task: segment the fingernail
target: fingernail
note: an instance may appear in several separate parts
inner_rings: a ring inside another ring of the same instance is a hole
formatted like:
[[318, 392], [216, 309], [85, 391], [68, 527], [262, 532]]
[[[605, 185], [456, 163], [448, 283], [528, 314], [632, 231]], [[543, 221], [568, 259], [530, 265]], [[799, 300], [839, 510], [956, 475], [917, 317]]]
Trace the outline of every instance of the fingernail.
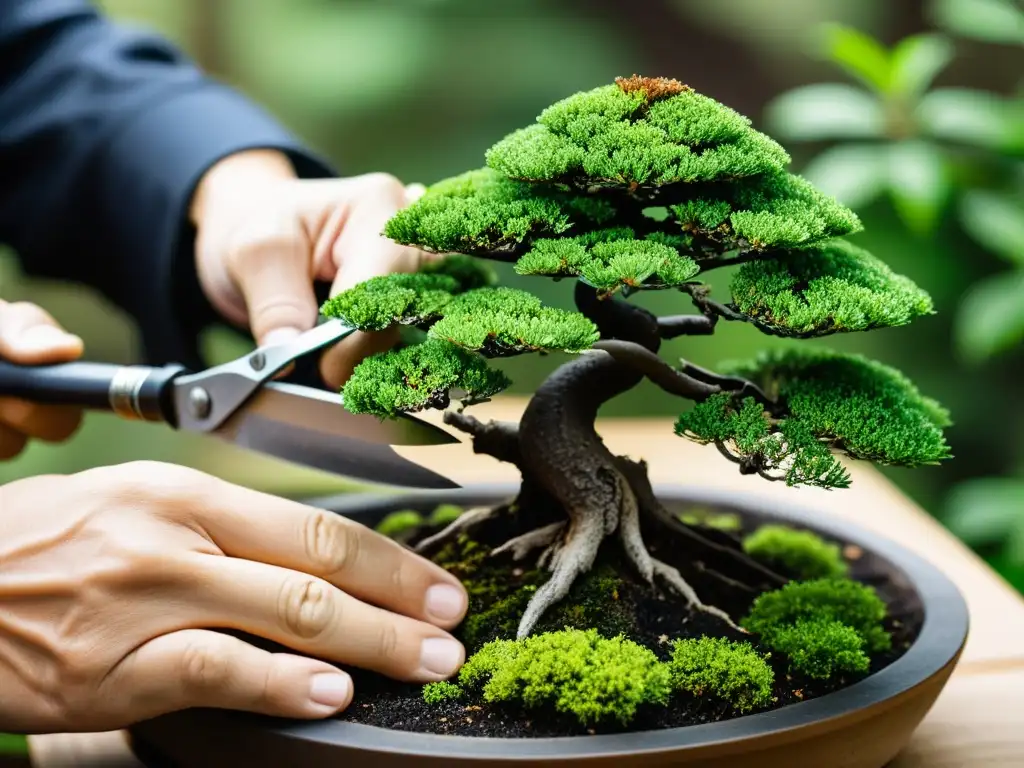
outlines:
[[423, 641], [421, 648], [421, 668], [431, 674], [447, 678], [454, 674], [462, 663], [463, 657], [463, 650], [460, 644], [455, 640], [442, 638], [428, 638]]
[[444, 621], [449, 621], [457, 619], [461, 616], [464, 610], [465, 602], [462, 591], [453, 586], [444, 584], [439, 584], [430, 587], [426, 594], [426, 611], [431, 617]]
[[51, 349], [55, 347], [62, 347], [81, 343], [79, 338], [51, 325], [37, 325], [29, 328], [12, 339], [13, 344], [19, 349], [27, 351], [38, 351]]
[[284, 344], [293, 340], [301, 334], [300, 330], [293, 328], [278, 328], [267, 333], [263, 340], [261, 346], [271, 346]]
[[342, 707], [348, 702], [351, 691], [351, 682], [347, 675], [336, 673], [321, 673], [313, 676], [311, 680], [310, 691], [310, 699], [317, 704], [330, 707]]

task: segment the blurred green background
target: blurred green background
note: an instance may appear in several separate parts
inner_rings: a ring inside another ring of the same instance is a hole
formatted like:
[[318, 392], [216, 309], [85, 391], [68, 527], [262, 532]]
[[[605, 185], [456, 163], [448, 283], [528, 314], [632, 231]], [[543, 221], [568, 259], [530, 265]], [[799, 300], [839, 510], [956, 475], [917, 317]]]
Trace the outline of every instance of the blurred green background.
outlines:
[[[1017, 583], [1024, 585], [1023, 493], [1009, 479], [1022, 476], [1024, 423], [1017, 347], [1024, 327], [1024, 232], [1021, 157], [1021, 77], [1024, 70], [1024, 24], [1018, 0], [642, 0], [148, 0], [104, 0], [100, 5], [115, 18], [150, 25], [176, 41], [206, 68], [264, 105], [347, 175], [380, 170], [427, 183], [482, 165], [485, 148], [559, 98], [634, 73], [676, 77], [738, 110], [784, 142], [794, 156], [794, 167], [856, 207], [867, 228], [858, 241], [931, 292], [940, 313], [908, 327], [808, 342], [865, 353], [899, 367], [953, 411], [956, 424], [949, 435], [957, 458], [939, 468], [888, 472], [911, 496], [944, 520], [950, 507], [970, 507], [965, 536]], [[103, 463], [149, 458], [180, 462], [291, 496], [324, 493], [345, 487], [336, 480], [161, 430], [94, 415], [73, 442], [59, 447], [35, 445], [20, 459], [0, 466], [0, 482], [42, 472], [68, 472]], [[81, 287], [25, 280], [8, 254], [0, 257], [0, 296], [39, 302], [86, 339], [89, 358], [127, 362], [137, 359], [135, 331], [124, 317]], [[671, 342], [666, 352], [707, 366], [778, 343], [747, 326], [721, 323], [715, 337]], [[608, 406], [608, 415], [675, 415], [677, 402], [652, 387], [642, 387]], [[508, 362], [517, 393], [529, 393], [552, 367], [550, 358]], [[204, 340], [212, 361], [241, 353], [248, 342], [221, 328]], [[569, 306], [567, 285], [517, 278], [505, 269], [508, 284], [528, 287], [555, 305]], [[649, 307], [665, 312], [690, 310], [678, 295], [643, 297]], [[1002, 483], [963, 492], [961, 483], [982, 478]], [[934, 33], [923, 44], [918, 37], [892, 54], [888, 49], [921, 32]], [[710, 280], [725, 290], [727, 271]], [[1006, 549], [1013, 534], [1022, 544]]]
[[[747, 115], [790, 148], [796, 169], [858, 210], [867, 229], [855, 239], [931, 292], [940, 313], [908, 327], [806, 342], [866, 353], [900, 368], [952, 410], [956, 424], [949, 434], [957, 458], [938, 468], [887, 472], [902, 488], [988, 558], [1012, 583], [1024, 589], [1024, 392], [1019, 374], [1024, 323], [1024, 10], [1016, 0], [495, 0], [105, 0], [99, 4], [115, 18], [150, 25], [176, 41], [207, 69], [264, 105], [347, 175], [383, 170], [408, 181], [430, 182], [482, 165], [485, 148], [559, 98], [634, 73], [675, 77]], [[143, 458], [180, 462], [274, 492], [302, 496], [345, 489], [338, 480], [154, 428], [94, 414], [73, 442], [57, 447], [35, 445], [15, 462], [0, 464], [0, 481]], [[91, 359], [124, 362], [137, 360], [136, 333], [125, 317], [81, 287], [25, 280], [9, 254], [0, 254], [0, 297], [36, 301], [85, 338]], [[721, 323], [714, 338], [673, 341], [666, 351], [707, 366], [778, 343], [747, 326]], [[652, 387], [643, 387], [609, 405], [608, 415], [675, 415], [677, 402]], [[507, 364], [518, 393], [529, 393], [554, 362], [527, 358]], [[247, 341], [220, 328], [204, 340], [211, 361], [242, 353]], [[527, 287], [555, 305], [570, 306], [566, 285], [520, 279], [504, 269], [508, 284]], [[690, 310], [679, 296], [665, 294], [642, 299], [650, 308], [669, 313]], [[726, 288], [729, 273], [715, 274], [711, 283]]]

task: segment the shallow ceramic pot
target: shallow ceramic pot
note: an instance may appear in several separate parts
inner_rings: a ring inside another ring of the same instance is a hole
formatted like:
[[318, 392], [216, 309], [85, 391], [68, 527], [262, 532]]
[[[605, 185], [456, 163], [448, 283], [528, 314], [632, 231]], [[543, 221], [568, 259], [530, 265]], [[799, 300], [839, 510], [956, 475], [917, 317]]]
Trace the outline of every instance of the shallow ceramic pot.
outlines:
[[[137, 755], [151, 768], [210, 768], [230, 765], [368, 768], [446, 768], [457, 766], [555, 766], [568, 761], [589, 766], [685, 766], [695, 768], [882, 768], [898, 754], [933, 704], [956, 665], [968, 634], [968, 610], [956, 587], [939, 569], [897, 544], [848, 523], [748, 496], [663, 486], [655, 490], [669, 508], [695, 504], [720, 508], [759, 522], [775, 521], [800, 526], [857, 546], [879, 558], [887, 577], [916, 596], [925, 617], [918, 638], [905, 654], [885, 668], [842, 690], [770, 711], [707, 724], [621, 734], [551, 738], [494, 739], [406, 732], [335, 720], [296, 723], [224, 711], [190, 710], [150, 720], [131, 729]], [[351, 495], [312, 502], [372, 526], [395, 509], [432, 510], [440, 501], [475, 507], [507, 499], [516, 489], [503, 486], [483, 486], [452, 492], [403, 495], [390, 497]]]

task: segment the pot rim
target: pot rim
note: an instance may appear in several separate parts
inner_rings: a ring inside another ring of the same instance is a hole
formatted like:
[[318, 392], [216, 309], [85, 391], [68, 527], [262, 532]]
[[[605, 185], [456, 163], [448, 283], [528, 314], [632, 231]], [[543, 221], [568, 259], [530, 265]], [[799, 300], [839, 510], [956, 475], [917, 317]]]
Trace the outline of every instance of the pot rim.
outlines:
[[[845, 520], [825, 517], [809, 508], [745, 492], [690, 487], [683, 484], [655, 484], [657, 496], [732, 507], [740, 511], [763, 514], [812, 529], [872, 551], [901, 572], [921, 600], [925, 617], [918, 637], [905, 654], [885, 668], [848, 687], [817, 698], [768, 711], [717, 722], [673, 728], [612, 734], [536, 738], [478, 737], [410, 732], [339, 720], [299, 721], [259, 720], [261, 726], [281, 738], [412, 757], [446, 756], [463, 760], [499, 758], [514, 762], [545, 758], [576, 759], [651, 754], [714, 746], [782, 734], [851, 715], [896, 697], [920, 685], [956, 660], [968, 635], [969, 615], [966, 602], [955, 585], [940, 569], [896, 542]], [[473, 484], [453, 491], [359, 493], [308, 500], [309, 505], [331, 509], [357, 521], [362, 517], [406, 504], [449, 503], [478, 503], [516, 493], [519, 484]], [[224, 712], [236, 727], [246, 718], [250, 728], [256, 724], [252, 716]]]

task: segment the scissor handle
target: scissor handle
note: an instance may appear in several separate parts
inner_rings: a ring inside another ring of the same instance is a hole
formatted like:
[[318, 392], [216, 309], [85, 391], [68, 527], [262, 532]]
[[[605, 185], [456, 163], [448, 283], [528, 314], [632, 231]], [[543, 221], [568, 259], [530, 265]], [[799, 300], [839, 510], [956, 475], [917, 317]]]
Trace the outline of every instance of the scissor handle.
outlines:
[[20, 398], [34, 403], [68, 405], [86, 409], [109, 411], [125, 419], [155, 421], [174, 423], [174, 411], [169, 400], [170, 383], [186, 370], [180, 366], [168, 366], [160, 368], [89, 362], [75, 362], [35, 366], [25, 366], [0, 360], [0, 396]]

